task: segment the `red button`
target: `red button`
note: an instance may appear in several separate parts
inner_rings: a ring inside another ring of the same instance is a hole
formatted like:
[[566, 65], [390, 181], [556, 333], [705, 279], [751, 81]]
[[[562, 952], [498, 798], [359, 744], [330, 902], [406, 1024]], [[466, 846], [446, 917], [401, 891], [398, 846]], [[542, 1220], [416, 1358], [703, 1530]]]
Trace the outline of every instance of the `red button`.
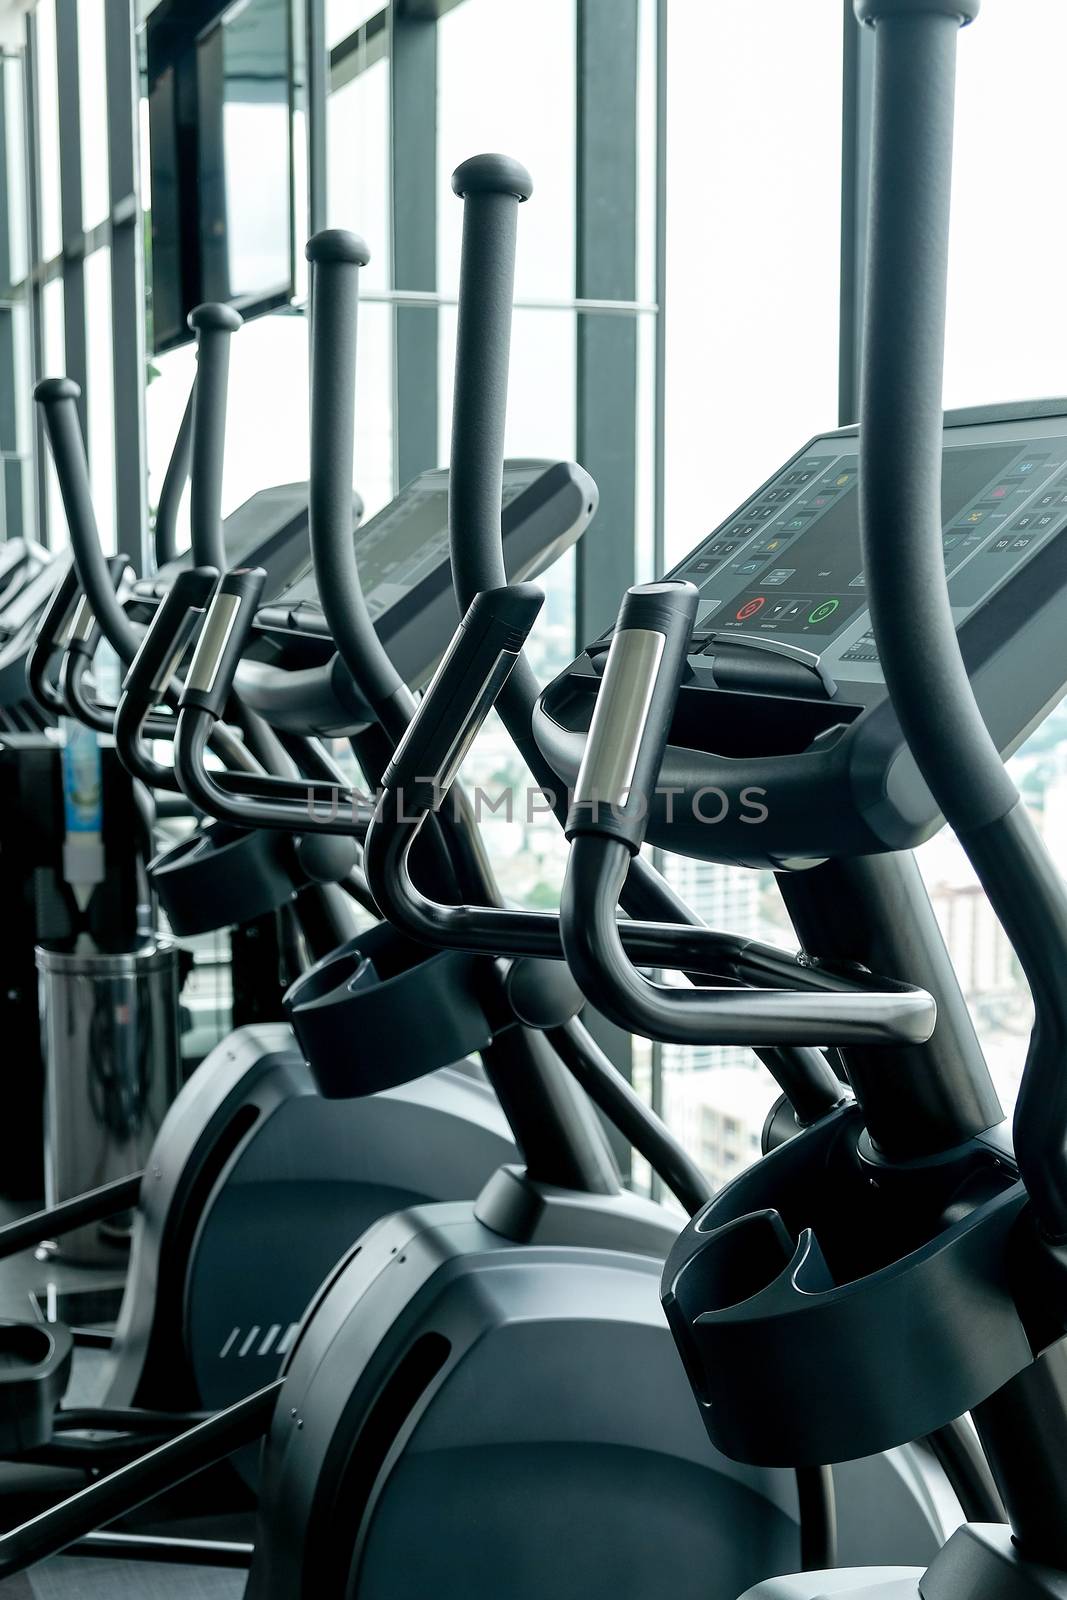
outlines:
[[762, 595], [749, 601], [738, 610], [735, 620], [744, 621], [755, 615], [764, 607], [766, 600]]

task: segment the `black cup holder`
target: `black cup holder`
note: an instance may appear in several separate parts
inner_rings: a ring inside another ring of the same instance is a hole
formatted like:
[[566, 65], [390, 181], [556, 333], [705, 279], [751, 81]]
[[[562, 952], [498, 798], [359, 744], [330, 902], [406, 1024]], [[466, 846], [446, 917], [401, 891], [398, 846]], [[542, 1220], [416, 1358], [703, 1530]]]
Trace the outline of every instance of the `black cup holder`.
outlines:
[[2, 1320], [0, 1324], [0, 1454], [8, 1455], [38, 1448], [51, 1438], [55, 1411], [66, 1389], [72, 1360], [73, 1337], [64, 1325]]
[[668, 1257], [663, 1278], [663, 1305], [711, 1439], [730, 1458], [759, 1466], [805, 1466], [838, 1462], [877, 1453], [934, 1431], [977, 1405], [1030, 1363], [1033, 1354], [1008, 1288], [1010, 1236], [1027, 1201], [1022, 1185], [1005, 1180], [961, 1216], [932, 1203], [925, 1232], [915, 1214], [897, 1217], [865, 1172], [858, 1153], [863, 1126], [854, 1107], [827, 1119], [772, 1153], [729, 1185], [688, 1225]]
[[412, 943], [384, 923], [353, 938], [314, 966], [291, 986], [285, 997], [286, 1011], [319, 1091], [327, 1098], [357, 1098], [406, 1083], [487, 1047], [494, 1033], [486, 1011], [490, 965], [484, 958], [448, 951], [432, 951]]
[[271, 829], [250, 831], [216, 821], [158, 855], [149, 863], [148, 872], [175, 935], [190, 936], [253, 920], [287, 904], [309, 879], [300, 866], [293, 838]]

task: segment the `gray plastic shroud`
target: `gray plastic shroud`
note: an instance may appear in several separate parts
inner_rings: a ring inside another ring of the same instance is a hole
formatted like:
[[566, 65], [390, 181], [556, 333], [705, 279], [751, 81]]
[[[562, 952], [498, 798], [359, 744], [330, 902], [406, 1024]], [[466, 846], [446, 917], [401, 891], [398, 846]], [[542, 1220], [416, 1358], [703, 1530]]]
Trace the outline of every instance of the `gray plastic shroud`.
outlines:
[[958, 1528], [925, 1570], [886, 1567], [841, 1569], [776, 1578], [761, 1583], [742, 1594], [741, 1600], [839, 1600], [1067, 1600], [1067, 1573], [1024, 1560], [1014, 1545], [1009, 1527], [998, 1524], [966, 1524]]

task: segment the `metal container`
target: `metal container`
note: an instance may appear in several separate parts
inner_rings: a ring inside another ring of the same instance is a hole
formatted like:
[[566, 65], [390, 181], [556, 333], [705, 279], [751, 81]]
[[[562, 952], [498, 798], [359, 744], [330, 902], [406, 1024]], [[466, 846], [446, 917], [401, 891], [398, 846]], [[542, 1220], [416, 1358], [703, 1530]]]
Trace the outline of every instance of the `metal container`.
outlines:
[[[37, 947], [45, 1079], [45, 1168], [47, 1201], [50, 1205], [142, 1168], [180, 1081], [178, 1022], [178, 953], [170, 943], [151, 943], [127, 954], [69, 953]], [[69, 1233], [57, 1241], [59, 1253], [70, 1261], [115, 1263], [128, 1244], [128, 1223], [119, 1217]]]

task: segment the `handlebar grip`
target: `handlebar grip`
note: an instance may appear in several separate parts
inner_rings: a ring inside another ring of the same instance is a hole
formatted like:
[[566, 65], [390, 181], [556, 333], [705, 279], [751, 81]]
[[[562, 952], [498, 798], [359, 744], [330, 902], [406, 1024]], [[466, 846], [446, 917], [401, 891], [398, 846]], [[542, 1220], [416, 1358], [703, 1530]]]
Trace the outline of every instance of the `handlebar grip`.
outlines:
[[521, 163], [501, 155], [483, 154], [464, 162], [453, 173], [452, 188], [464, 201], [450, 464], [449, 505], [453, 580], [461, 610], [479, 593], [505, 584], [500, 525], [504, 444], [514, 284], [518, 206], [532, 194], [532, 179]]
[[432, 788], [431, 810], [439, 805], [521, 651], [545, 600], [543, 593], [535, 584], [522, 583], [480, 593], [469, 607], [383, 777], [383, 788], [398, 791]]
[[54, 656], [65, 647], [81, 590], [76, 568], [71, 554], [67, 569], [54, 591], [40, 619], [26, 663], [26, 682], [31, 698], [45, 711], [54, 714], [64, 714], [65, 706], [52, 678], [51, 669]]
[[228, 385], [230, 336], [244, 324], [240, 315], [228, 305], [207, 302], [189, 313], [188, 324], [197, 335], [197, 368], [194, 383], [192, 412], [190, 525], [193, 560], [197, 567], [213, 566], [222, 572], [226, 567], [222, 525], [222, 495]]
[[206, 607], [218, 583], [219, 573], [215, 568], [191, 568], [180, 573], [157, 609], [123, 682], [123, 697], [133, 706], [147, 710], [163, 697], [172, 679], [195, 626], [195, 613]]
[[309, 527], [311, 548], [325, 619], [343, 662], [368, 703], [378, 712], [403, 688], [403, 682], [375, 632], [362, 592], [353, 542], [352, 496], [359, 271], [370, 259], [369, 249], [359, 235], [333, 228], [311, 237], [305, 252], [310, 265], [311, 317]]
[[180, 709], [199, 707], [217, 720], [223, 715], [240, 658], [247, 644], [266, 578], [264, 568], [234, 569], [223, 577], [208, 608], [181, 698]]
[[119, 604], [108, 574], [93, 506], [85, 450], [77, 409], [81, 391], [73, 379], [43, 379], [34, 389], [34, 397], [42, 410], [70, 534], [71, 544], [80, 583], [105, 636], [126, 665], [134, 659], [140, 638]]
[[66, 572], [54, 591], [40, 619], [35, 636], [35, 649], [39, 646], [50, 654], [63, 644], [80, 594], [80, 585], [76, 568], [72, 559]]
[[582, 834], [618, 839], [636, 855], [644, 839], [651, 797], [661, 765], [696, 616], [698, 593], [691, 583], [662, 582], [631, 588], [624, 597], [601, 683], [565, 829], [568, 840]]
[[[83, 655], [91, 662], [99, 646], [102, 630], [97, 616], [88, 596], [83, 594], [75, 607], [65, 646], [67, 655]], [[120, 554], [105, 558], [104, 566], [111, 593], [116, 596], [129, 564], [128, 557]]]

